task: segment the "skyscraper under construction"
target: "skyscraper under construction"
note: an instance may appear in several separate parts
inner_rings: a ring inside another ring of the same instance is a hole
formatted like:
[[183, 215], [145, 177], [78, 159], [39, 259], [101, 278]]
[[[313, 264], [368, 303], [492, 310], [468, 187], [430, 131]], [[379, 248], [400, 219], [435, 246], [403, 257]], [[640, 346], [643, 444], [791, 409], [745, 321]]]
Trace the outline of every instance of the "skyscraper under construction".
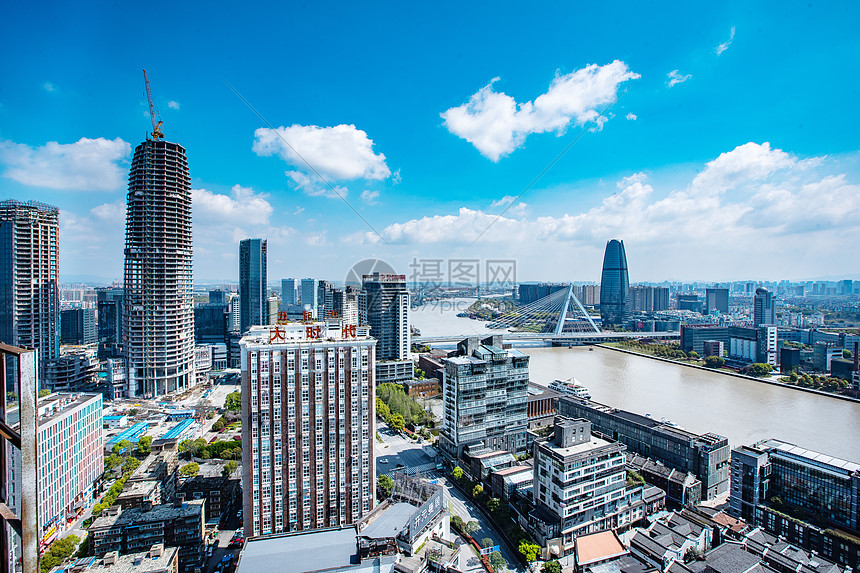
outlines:
[[194, 337], [192, 283], [192, 201], [189, 170], [184, 148], [178, 144], [166, 141], [158, 130], [154, 129], [154, 135], [135, 148], [128, 186], [124, 275], [123, 336], [128, 372], [129, 396], [157, 396], [189, 388], [194, 382]]

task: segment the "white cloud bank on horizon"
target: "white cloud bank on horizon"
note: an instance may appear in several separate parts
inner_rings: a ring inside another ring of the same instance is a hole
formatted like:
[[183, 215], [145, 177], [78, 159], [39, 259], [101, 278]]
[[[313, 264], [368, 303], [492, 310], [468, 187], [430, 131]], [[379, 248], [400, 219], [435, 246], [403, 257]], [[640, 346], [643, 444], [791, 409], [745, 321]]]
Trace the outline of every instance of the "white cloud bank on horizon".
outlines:
[[[471, 243], [489, 227], [471, 250], [483, 248], [488, 252], [519, 253], [531, 262], [561, 253], [601, 247], [609, 238], [623, 238], [627, 247], [645, 254], [639, 261], [650, 273], [668, 264], [681, 265], [693, 274], [713, 269], [720, 276], [720, 265], [753, 270], [767, 261], [810, 267], [834, 266], [842, 259], [844, 246], [860, 238], [860, 184], [848, 180], [845, 174], [826, 173], [827, 157], [803, 159], [764, 143], [749, 142], [715, 158], [683, 188], [659, 194], [645, 173], [636, 173], [618, 182], [618, 192], [605, 198], [597, 205], [581, 213], [523, 218], [507, 213], [499, 219], [494, 214], [461, 206], [456, 214], [429, 216], [388, 225], [381, 232], [389, 243], [440, 251]], [[362, 244], [377, 244], [380, 239], [371, 233], [361, 233]], [[354, 244], [359, 237], [350, 236], [343, 241]], [[787, 253], [796, 260], [790, 264]]]
[[[296, 187], [313, 196], [345, 196], [348, 191], [346, 187], [339, 187], [334, 183], [353, 180], [384, 180], [392, 175], [384, 155], [373, 151], [373, 142], [366, 133], [352, 125], [343, 124], [331, 127], [305, 126], [295, 124], [289, 127], [269, 128], [260, 128], [255, 131], [255, 138], [252, 149], [258, 156], [277, 156], [296, 169], [285, 173]], [[319, 179], [314, 170], [329, 183], [331, 187]], [[314, 169], [309, 169], [308, 164]]]
[[617, 60], [603, 66], [593, 64], [565, 75], [558, 75], [553, 79], [547, 92], [530, 101], [518, 104], [514, 98], [502, 92], [495, 92], [492, 85], [501, 78], [496, 78], [470, 97], [468, 103], [447, 110], [441, 114], [444, 126], [453, 134], [472, 143], [482, 155], [495, 162], [522, 146], [529, 134], [554, 131], [561, 136], [570, 125], [584, 125], [594, 121], [598, 130], [608, 118], [599, 114], [598, 108], [611, 103], [616, 99], [619, 86], [626, 81], [639, 78], [639, 74], [632, 72], [624, 62]]
[[6, 168], [2, 175], [25, 185], [62, 190], [95, 191], [115, 191], [125, 187], [128, 170], [128, 158], [131, 153], [131, 145], [120, 138], [109, 140], [101, 137], [96, 139], [82, 138], [74, 143], [64, 145], [54, 141], [35, 147], [6, 140], [0, 142], [0, 163]]

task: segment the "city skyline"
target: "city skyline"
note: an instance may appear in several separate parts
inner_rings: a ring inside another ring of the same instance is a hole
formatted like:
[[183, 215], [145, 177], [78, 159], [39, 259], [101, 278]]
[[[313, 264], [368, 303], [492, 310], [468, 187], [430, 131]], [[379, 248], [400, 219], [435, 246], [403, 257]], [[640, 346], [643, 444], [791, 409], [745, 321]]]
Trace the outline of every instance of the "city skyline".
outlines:
[[[153, 32], [122, 9], [90, 16], [55, 4], [56, 17], [34, 31], [24, 23], [37, 16], [29, 6], [14, 6], [4, 47], [13, 55], [33, 40], [47, 47], [0, 63], [8, 82], [0, 96], [0, 196], [37, 200], [60, 207], [62, 271], [68, 277], [100, 272], [107, 281], [121, 277], [123, 195], [132, 146], [150, 128], [140, 69], [147, 67], [166, 138], [187, 145], [193, 176], [196, 281], [230, 279], [238, 264], [236, 242], [249, 236], [269, 239], [272, 276], [332, 276], [370, 254], [403, 269], [415, 257], [517, 258], [519, 277], [537, 280], [598, 280], [604, 241], [619, 236], [628, 247], [632, 282], [660, 280], [731, 280], [754, 276], [802, 280], [828, 277], [847, 265], [842, 246], [859, 238], [858, 150], [854, 138], [860, 115], [848, 107], [837, 121], [820, 121], [822, 101], [849, 101], [855, 81], [840, 72], [849, 67], [856, 5], [806, 7], [798, 3], [777, 14], [760, 6], [687, 7], [655, 12], [634, 5], [620, 6], [610, 28], [564, 35], [571, 22], [598, 19], [605, 14], [537, 8], [517, 19], [459, 9], [486, 20], [487, 28], [465, 31], [458, 22], [414, 8], [360, 13], [344, 5], [327, 44], [309, 52], [313, 36], [305, 29], [284, 37], [255, 38], [261, 49], [231, 45], [189, 51], [178, 61], [168, 45], [135, 45], [127, 39]], [[193, 10], [200, 23], [188, 40], [204, 46], [209, 35], [241, 29], [246, 15], [227, 20], [189, 5], [158, 26], [158, 37]], [[272, 23], [318, 18], [315, 7], [274, 9]], [[540, 23], [540, 41], [518, 42], [516, 51], [496, 41]], [[789, 251], [794, 260], [781, 269], [736, 257], [753, 245], [761, 260], [777, 260]], [[583, 130], [585, 135], [512, 206], [504, 211]], [[280, 139], [282, 135], [332, 185], [328, 188]], [[255, 107], [270, 125], [253, 114], [224, 81]], [[118, 49], [101, 50], [97, 38], [113, 41]], [[549, 251], [570, 264], [557, 266], [544, 255]], [[385, 66], [371, 64], [378, 53], [390, 54]], [[857, 269], [846, 268], [843, 276], [860, 279]], [[815, 69], [814, 82], [796, 71]], [[580, 268], [582, 276], [568, 277], [566, 268]], [[333, 193], [342, 193], [361, 217]]]

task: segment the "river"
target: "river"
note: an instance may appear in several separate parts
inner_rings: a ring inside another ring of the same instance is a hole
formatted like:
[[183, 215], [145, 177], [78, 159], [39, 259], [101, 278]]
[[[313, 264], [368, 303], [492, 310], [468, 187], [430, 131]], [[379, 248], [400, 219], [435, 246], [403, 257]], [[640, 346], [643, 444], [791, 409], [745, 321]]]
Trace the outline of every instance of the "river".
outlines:
[[[555, 378], [566, 379], [573, 376], [589, 389], [595, 401], [643, 414], [648, 414], [657, 419], [666, 418], [695, 433], [714, 432], [728, 437], [733, 447], [772, 437], [829, 455], [860, 462], [860, 403], [843, 400], [674, 364], [608, 349], [583, 347], [565, 348], [518, 346], [520, 350], [530, 355], [530, 379], [535, 383], [546, 386]], [[465, 310], [474, 299], [456, 299], [411, 310], [411, 322], [426, 336], [453, 334], [474, 335], [493, 333], [480, 321], [456, 317], [456, 313]]]

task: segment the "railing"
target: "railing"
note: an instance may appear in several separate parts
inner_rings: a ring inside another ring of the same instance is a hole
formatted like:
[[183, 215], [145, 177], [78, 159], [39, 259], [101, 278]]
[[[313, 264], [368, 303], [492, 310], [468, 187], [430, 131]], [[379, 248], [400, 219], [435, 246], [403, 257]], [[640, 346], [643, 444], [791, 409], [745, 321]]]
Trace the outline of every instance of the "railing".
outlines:
[[[36, 350], [29, 350], [0, 343], [0, 355], [3, 359], [0, 365], [0, 386], [2, 390], [0, 401], [0, 468], [0, 554], [0, 573], [10, 573], [10, 557], [11, 553], [9, 527], [21, 538], [21, 573], [36, 573], [40, 572], [39, 551], [37, 481], [37, 418], [36, 414], [37, 376]], [[10, 358], [17, 361], [16, 377], [19, 400], [19, 422], [17, 431], [7, 421], [7, 362]], [[9, 507], [8, 466], [10, 446], [18, 448], [21, 454], [21, 470], [16, 475], [16, 486], [19, 492], [20, 506], [17, 513]]]

